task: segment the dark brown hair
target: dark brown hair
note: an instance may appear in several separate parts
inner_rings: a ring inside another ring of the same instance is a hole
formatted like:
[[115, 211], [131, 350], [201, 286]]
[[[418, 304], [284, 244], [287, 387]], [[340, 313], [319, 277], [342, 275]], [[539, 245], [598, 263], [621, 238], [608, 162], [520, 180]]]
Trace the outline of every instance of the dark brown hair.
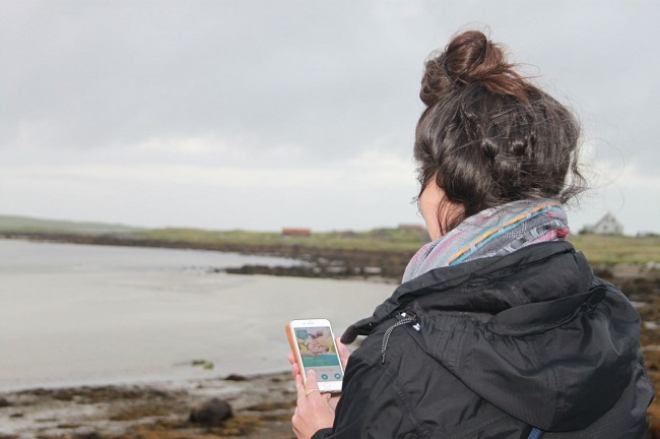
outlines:
[[522, 77], [506, 59], [502, 49], [479, 31], [468, 31], [455, 36], [442, 53], [438, 54], [427, 61], [419, 98], [428, 106], [418, 122], [414, 151], [418, 166], [421, 192], [432, 179], [445, 191], [447, 200], [463, 207], [462, 213], [441, 226], [443, 234], [455, 227], [464, 219], [484, 209], [501, 205], [514, 200], [552, 198], [564, 202], [584, 189], [584, 181], [577, 167], [577, 157], [580, 126], [576, 119], [566, 107]]

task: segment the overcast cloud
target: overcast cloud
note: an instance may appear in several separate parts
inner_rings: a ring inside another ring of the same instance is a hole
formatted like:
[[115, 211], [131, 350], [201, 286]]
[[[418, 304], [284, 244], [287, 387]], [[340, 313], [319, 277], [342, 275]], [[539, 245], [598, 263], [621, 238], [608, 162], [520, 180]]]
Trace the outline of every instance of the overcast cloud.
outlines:
[[1, 0], [0, 29], [0, 213], [157, 226], [187, 226], [220, 229], [241, 228], [272, 231], [287, 226], [310, 227], [317, 230], [360, 229], [423, 221], [410, 201], [417, 191], [411, 153], [415, 123], [423, 107], [417, 96], [424, 59], [460, 29], [488, 27], [493, 40], [503, 43], [528, 73], [541, 75], [537, 82], [575, 110], [584, 125], [585, 161], [594, 188], [571, 214], [574, 230], [610, 211], [625, 223], [626, 232], [660, 231], [660, 157], [655, 130], [660, 120], [660, 51], [655, 48], [660, 40], [660, 2], [397, 1], [13, 1]]

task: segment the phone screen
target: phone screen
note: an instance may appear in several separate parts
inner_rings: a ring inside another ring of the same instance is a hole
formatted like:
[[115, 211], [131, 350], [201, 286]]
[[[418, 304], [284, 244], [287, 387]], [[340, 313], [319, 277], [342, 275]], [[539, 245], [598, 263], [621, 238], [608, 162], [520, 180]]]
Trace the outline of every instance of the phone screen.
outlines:
[[315, 370], [318, 382], [341, 381], [343, 377], [338, 355], [336, 351], [330, 327], [312, 327], [300, 328], [295, 328], [296, 341], [298, 345], [304, 369], [306, 374], [309, 369]]

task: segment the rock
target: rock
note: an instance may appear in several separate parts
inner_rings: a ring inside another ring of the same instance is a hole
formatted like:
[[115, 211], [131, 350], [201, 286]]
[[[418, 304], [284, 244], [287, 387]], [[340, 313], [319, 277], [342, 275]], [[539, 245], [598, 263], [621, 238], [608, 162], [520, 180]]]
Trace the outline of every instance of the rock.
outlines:
[[226, 419], [232, 417], [232, 409], [230, 404], [226, 401], [217, 398], [213, 398], [204, 402], [192, 409], [189, 417], [189, 421], [207, 427], [221, 426]]
[[248, 379], [247, 377], [242, 375], [236, 374], [231, 374], [224, 378], [224, 380], [229, 381], [247, 381]]
[[0, 408], [8, 407], [12, 406], [12, 403], [10, 402], [5, 398], [0, 398]]

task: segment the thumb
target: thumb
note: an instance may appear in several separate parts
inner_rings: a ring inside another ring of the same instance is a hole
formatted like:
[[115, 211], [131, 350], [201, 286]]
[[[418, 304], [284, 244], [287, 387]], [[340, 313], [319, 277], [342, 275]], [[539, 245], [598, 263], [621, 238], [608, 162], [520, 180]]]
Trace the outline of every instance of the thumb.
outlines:
[[341, 342], [339, 337], [337, 337], [336, 340], [337, 348], [341, 363], [344, 370], [346, 369], [347, 364], [350, 354], [350, 352], [346, 346]]

